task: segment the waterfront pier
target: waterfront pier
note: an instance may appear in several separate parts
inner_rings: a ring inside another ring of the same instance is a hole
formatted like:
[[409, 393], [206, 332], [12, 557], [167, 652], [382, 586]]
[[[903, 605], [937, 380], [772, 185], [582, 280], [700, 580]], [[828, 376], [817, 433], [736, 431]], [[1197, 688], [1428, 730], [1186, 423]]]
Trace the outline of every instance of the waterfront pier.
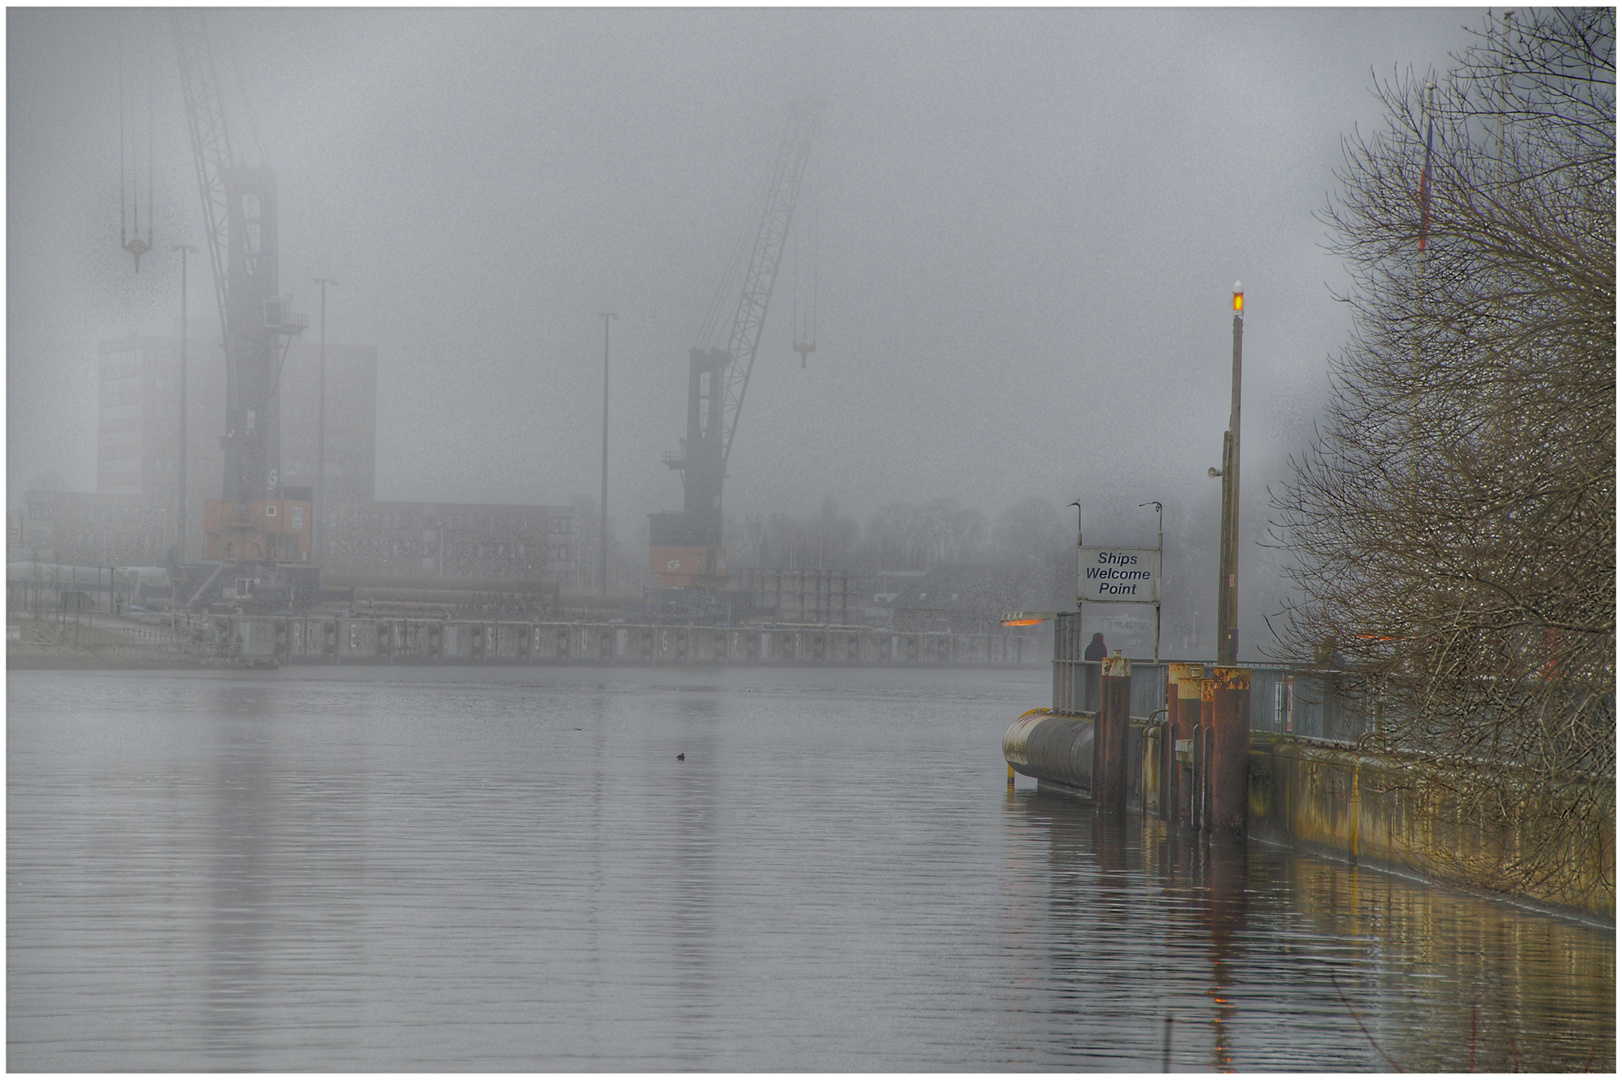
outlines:
[[[1534, 811], [1501, 823], [1464, 818], [1443, 785], [1431, 783], [1424, 753], [1371, 752], [1358, 739], [1377, 720], [1341, 691], [1337, 672], [1302, 665], [1211, 666], [1187, 662], [1148, 663], [1120, 658], [1084, 661], [1076, 616], [1059, 615], [1055, 636], [1052, 706], [1025, 712], [1006, 730], [1002, 746], [1012, 786], [1016, 773], [1036, 779], [1039, 785], [1086, 798], [1108, 811], [1130, 809], [1200, 833], [1283, 842], [1363, 865], [1412, 874], [1437, 883], [1496, 891], [1497, 874], [1542, 827]], [[1607, 830], [1563, 851], [1563, 873], [1499, 893], [1582, 917], [1615, 922], [1614, 816]]]

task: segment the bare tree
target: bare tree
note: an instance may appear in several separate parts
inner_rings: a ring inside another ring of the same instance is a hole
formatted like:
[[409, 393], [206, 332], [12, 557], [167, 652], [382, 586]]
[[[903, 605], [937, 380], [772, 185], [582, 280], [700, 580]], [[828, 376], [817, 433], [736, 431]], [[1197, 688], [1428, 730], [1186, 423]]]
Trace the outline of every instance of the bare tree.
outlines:
[[1285, 652], [1344, 656], [1343, 686], [1362, 700], [1376, 726], [1367, 744], [1409, 757], [1416, 792], [1503, 841], [1485, 858], [1478, 849], [1456, 869], [1482, 885], [1530, 886], [1551, 895], [1615, 886], [1607, 858], [1573, 859], [1571, 853], [1611, 842], [1615, 800], [1615, 103], [1614, 8], [1539, 10], [1489, 25], [1449, 74], [1432, 85], [1410, 77], [1376, 87], [1387, 113], [1383, 131], [1346, 141], [1342, 196], [1325, 214], [1352, 273], [1355, 336], [1335, 364], [1326, 421], [1274, 500], [1276, 538], [1290, 550], [1303, 599], [1286, 613], [1279, 635]]
[[1003, 558], [1018, 562], [1044, 562], [1056, 549], [1068, 556], [1073, 555], [1074, 540], [1059, 509], [1049, 500], [1032, 495], [1004, 509], [993, 529], [993, 540]]
[[993, 531], [996, 560], [1036, 574], [1043, 603], [1066, 608], [1075, 591], [1076, 554], [1074, 533], [1058, 507], [1049, 500], [1032, 495], [1004, 509]]
[[887, 505], [869, 518], [864, 536], [864, 551], [866, 559], [877, 569], [913, 570], [926, 568], [929, 564], [928, 546], [917, 507], [903, 503], [893, 503]]

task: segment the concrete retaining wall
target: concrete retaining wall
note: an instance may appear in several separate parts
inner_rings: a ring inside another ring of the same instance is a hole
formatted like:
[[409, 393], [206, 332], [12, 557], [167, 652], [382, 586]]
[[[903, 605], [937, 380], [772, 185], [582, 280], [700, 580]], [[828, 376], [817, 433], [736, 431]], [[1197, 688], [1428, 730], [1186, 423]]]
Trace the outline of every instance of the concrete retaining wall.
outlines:
[[[1422, 765], [1360, 753], [1353, 749], [1259, 734], [1253, 737], [1250, 758], [1249, 809], [1251, 834], [1284, 840], [1363, 864], [1418, 874], [1432, 880], [1460, 884], [1492, 882], [1494, 869], [1504, 865], [1540, 826], [1536, 819], [1498, 827], [1478, 819], [1464, 820], [1442, 794], [1423, 783]], [[1563, 878], [1527, 888], [1518, 894], [1540, 903], [1615, 920], [1615, 849], [1613, 816], [1608, 830], [1566, 854]]]
[[1042, 640], [1035, 637], [1006, 634], [899, 633], [880, 629], [832, 628], [776, 628], [627, 624], [583, 624], [393, 619], [341, 616], [327, 618], [240, 616], [221, 619], [230, 657], [286, 663], [503, 664], [607, 664], [857, 666], [862, 665], [999, 666], [1035, 665], [1046, 659]]
[[[1253, 731], [1248, 759], [1246, 832], [1253, 837], [1282, 842], [1355, 863], [1415, 875], [1433, 882], [1491, 890], [1493, 880], [1508, 881], [1508, 874], [1497, 873], [1541, 827], [1536, 819], [1498, 828], [1474, 818], [1463, 821], [1454, 804], [1424, 784], [1423, 763], [1359, 753], [1355, 748]], [[1033, 710], [1015, 721], [1003, 736], [1003, 755], [1013, 770], [1064, 791], [1091, 798], [1093, 718]], [[1566, 854], [1562, 878], [1518, 889], [1513, 895], [1553, 908], [1615, 921], [1614, 815], [1607, 829]], [[1133, 723], [1127, 741], [1130, 801], [1154, 814], [1159, 808], [1162, 726]]]

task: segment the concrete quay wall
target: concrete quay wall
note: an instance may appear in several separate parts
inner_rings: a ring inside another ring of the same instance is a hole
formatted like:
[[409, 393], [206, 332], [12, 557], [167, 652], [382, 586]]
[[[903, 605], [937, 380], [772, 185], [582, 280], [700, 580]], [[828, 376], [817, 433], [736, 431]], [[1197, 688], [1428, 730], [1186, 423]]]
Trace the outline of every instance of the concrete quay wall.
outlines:
[[1033, 665], [1046, 661], [1044, 642], [1034, 637], [1006, 634], [912, 633], [849, 627], [760, 627], [426, 620], [345, 616], [323, 618], [242, 616], [227, 618], [219, 629], [219, 648], [226, 656], [248, 662], [303, 663], [491, 664], [671, 664], [1010, 666]]
[[[1534, 817], [1499, 824], [1475, 818], [1463, 821], [1456, 804], [1436, 785], [1427, 782], [1424, 763], [1362, 753], [1351, 747], [1320, 744], [1256, 732], [1252, 737], [1249, 766], [1249, 832], [1258, 837], [1285, 841], [1356, 863], [1411, 874], [1446, 884], [1477, 887], [1494, 879], [1494, 871], [1514, 860], [1523, 846], [1536, 843], [1544, 824]], [[1515, 895], [1535, 903], [1615, 922], [1615, 847], [1613, 814], [1607, 829], [1563, 853], [1565, 872], [1557, 878], [1522, 887]]]
[[[1615, 858], [1614, 815], [1601, 834], [1584, 838], [1558, 860], [1563, 873], [1511, 891], [1491, 888], [1523, 846], [1538, 842], [1545, 824], [1534, 817], [1497, 824], [1463, 816], [1438, 785], [1429, 782], [1424, 761], [1368, 754], [1352, 746], [1252, 731], [1246, 766], [1246, 834], [1257, 839], [1283, 843], [1364, 866], [1411, 875], [1441, 885], [1472, 889], [1566, 913], [1615, 923]], [[1092, 798], [1094, 714], [1062, 714], [1038, 708], [1013, 722], [1003, 739], [1004, 756], [1011, 769], [1060, 791]], [[1134, 722], [1127, 736], [1127, 781], [1130, 799], [1142, 812], [1160, 813], [1163, 725]], [[1614, 807], [1614, 790], [1605, 801]]]

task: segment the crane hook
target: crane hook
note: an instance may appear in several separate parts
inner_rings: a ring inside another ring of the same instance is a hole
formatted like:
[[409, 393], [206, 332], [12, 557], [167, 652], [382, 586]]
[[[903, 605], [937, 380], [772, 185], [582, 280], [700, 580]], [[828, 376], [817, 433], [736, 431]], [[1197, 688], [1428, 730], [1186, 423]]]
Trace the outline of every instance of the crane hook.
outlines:
[[151, 250], [151, 244], [137, 236], [127, 241], [122, 245], [125, 250], [133, 254], [135, 261], [135, 270], [138, 275], [141, 256], [145, 254]]

